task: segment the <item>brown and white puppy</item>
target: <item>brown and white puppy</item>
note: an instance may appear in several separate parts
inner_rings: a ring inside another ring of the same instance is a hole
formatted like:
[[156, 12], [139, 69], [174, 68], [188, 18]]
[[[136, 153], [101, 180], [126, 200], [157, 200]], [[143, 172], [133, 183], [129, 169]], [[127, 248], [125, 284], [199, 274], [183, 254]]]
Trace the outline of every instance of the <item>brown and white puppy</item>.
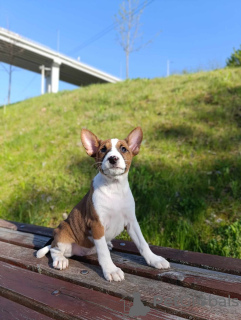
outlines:
[[112, 247], [111, 240], [121, 233], [125, 227], [141, 254], [145, 259], [148, 265], [161, 269], [164, 268], [169, 268], [169, 262], [160, 256], [155, 255], [150, 249], [143, 236], [135, 215], [135, 202], [128, 183], [128, 173], [133, 156], [138, 154], [142, 140], [143, 134], [141, 128], [137, 126], [124, 140], [112, 139], [103, 141], [97, 138], [93, 133], [86, 129], [82, 129], [81, 138], [84, 147], [88, 155], [95, 158], [99, 172], [93, 180], [89, 191], [84, 197], [73, 209], [67, 218], [54, 231], [54, 239], [51, 245], [38, 250], [37, 257], [41, 258], [50, 250], [53, 261], [53, 267], [61, 270], [67, 268], [69, 264], [68, 257], [75, 255], [83, 256], [97, 252], [99, 264], [102, 268], [105, 279], [109, 280], [120, 281], [124, 279], [124, 273], [120, 268], [116, 267], [111, 258], [109, 250]]

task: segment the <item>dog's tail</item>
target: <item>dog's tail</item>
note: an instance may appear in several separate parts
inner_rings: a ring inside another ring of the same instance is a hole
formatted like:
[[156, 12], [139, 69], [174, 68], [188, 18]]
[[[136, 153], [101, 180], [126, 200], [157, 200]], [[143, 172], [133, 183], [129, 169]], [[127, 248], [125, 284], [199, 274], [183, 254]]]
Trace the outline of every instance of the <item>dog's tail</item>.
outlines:
[[50, 245], [43, 247], [44, 248], [38, 250], [36, 254], [37, 259], [38, 258], [42, 258], [43, 257], [50, 251], [51, 245]]

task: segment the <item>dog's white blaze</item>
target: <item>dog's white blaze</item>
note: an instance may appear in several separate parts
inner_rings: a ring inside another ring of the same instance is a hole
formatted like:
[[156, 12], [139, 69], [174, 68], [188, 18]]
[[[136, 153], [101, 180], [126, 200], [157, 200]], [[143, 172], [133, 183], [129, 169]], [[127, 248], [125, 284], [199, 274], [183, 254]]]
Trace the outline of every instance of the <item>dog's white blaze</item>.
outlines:
[[111, 139], [111, 144], [112, 146], [111, 151], [115, 152], [116, 151], [119, 155], [120, 153], [119, 152], [116, 148], [117, 142], [120, 140], [118, 139]]
[[116, 139], [111, 139], [112, 148], [113, 152], [115, 150], [118, 152], [116, 148], [117, 143], [119, 140], [115, 138]]
[[[125, 170], [126, 166], [124, 159], [120, 152], [117, 150], [116, 146], [119, 140], [117, 139], [111, 139], [112, 148], [111, 149], [107, 154], [102, 163], [102, 169], [105, 174], [111, 176], [117, 176], [123, 174]], [[118, 159], [117, 164], [116, 162], [117, 168], [113, 167], [113, 165], [111, 165], [108, 159], [112, 156], [116, 156]]]
[[119, 158], [118, 162], [118, 166], [124, 169], [125, 169], [126, 165], [123, 157], [119, 151], [118, 151], [116, 147], [119, 140], [120, 139], [111, 139], [112, 148], [111, 151], [111, 155], [109, 156], [113, 155], [118, 157]]

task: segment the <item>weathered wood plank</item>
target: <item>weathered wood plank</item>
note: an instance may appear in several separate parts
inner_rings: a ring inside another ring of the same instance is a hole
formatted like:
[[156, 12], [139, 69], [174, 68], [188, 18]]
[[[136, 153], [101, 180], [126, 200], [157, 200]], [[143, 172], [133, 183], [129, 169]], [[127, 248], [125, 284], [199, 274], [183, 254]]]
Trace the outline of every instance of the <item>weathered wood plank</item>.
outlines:
[[1, 241], [14, 244], [19, 245], [24, 247], [37, 249], [45, 246], [46, 244], [51, 238], [44, 236], [33, 234], [21, 232], [9, 229], [1, 228], [0, 226], [0, 241]]
[[[241, 276], [223, 273], [210, 270], [204, 269], [173, 263], [171, 263], [171, 269], [167, 270], [159, 270], [148, 266], [143, 257], [132, 254], [129, 254], [121, 252], [111, 252], [113, 262], [125, 272], [136, 275], [149, 278], [167, 282], [204, 292], [216, 294], [226, 297], [230, 295], [231, 298], [236, 298], [241, 300]], [[80, 257], [74, 257], [75, 260], [91, 263], [92, 264], [99, 265], [98, 260], [96, 255], [90, 255], [92, 256]]]
[[49, 320], [54, 319], [39, 313], [26, 307], [12, 301], [0, 296], [0, 319], [5, 320]]
[[[135, 292], [139, 292], [144, 303], [150, 306], [181, 317], [197, 319], [233, 319], [235, 313], [236, 319], [241, 318], [241, 306], [239, 301], [214, 295], [196, 291], [188, 288], [176, 286], [176, 285], [128, 274], [125, 274], [125, 281], [118, 283], [114, 282], [110, 283], [103, 279], [102, 273], [100, 267], [72, 260], [70, 262], [70, 266], [67, 270], [59, 271], [52, 268], [50, 262], [47, 257], [38, 259], [33, 256], [33, 250], [25, 248], [21, 248], [21, 253], [18, 246], [7, 244], [8, 247], [5, 253], [0, 248], [0, 260], [16, 265], [53, 277], [74, 283], [88, 288], [107, 293], [111, 295], [131, 301]], [[154, 300], [156, 296], [162, 297], [161, 301], [157, 300], [157, 306], [154, 305]], [[80, 272], [84, 269], [88, 271], [85, 275]], [[205, 304], [201, 306], [197, 304]]]
[[[161, 247], [150, 245], [153, 252], [164, 257], [169, 260], [169, 261], [186, 265], [187, 264], [191, 266], [207, 269], [228, 273], [232, 274], [241, 275], [241, 259], [237, 259], [228, 257], [224, 257], [213, 255], [195, 252], [185, 251], [171, 248]], [[22, 231], [30, 233], [52, 237], [53, 229], [45, 227], [27, 224], [23, 224], [16, 222], [8, 221], [0, 219], [0, 227], [11, 228], [17, 228], [18, 231]], [[114, 250], [139, 255], [138, 250], [133, 242], [120, 240], [113, 240]]]
[[[121, 299], [95, 291], [67, 282], [36, 273], [2, 262], [0, 262], [0, 295], [6, 297], [53, 318], [66, 320], [69, 319], [130, 319], [130, 317], [125, 312]], [[140, 318], [143, 319], [152, 319], [154, 318], [166, 320], [179, 320], [180, 318], [166, 314], [157, 310], [150, 310], [146, 316]], [[126, 307], [131, 304], [128, 301]]]
[[[151, 250], [156, 254], [165, 257], [169, 261], [192, 266], [213, 270], [220, 271], [226, 273], [241, 275], [241, 259], [238, 259], [202, 253], [187, 251], [180, 250], [171, 248], [162, 247], [150, 245]], [[140, 254], [134, 243], [129, 241], [113, 240], [113, 249], [119, 251], [134, 254]]]
[[2, 219], [0, 219], [0, 227], [14, 230], [18, 231], [22, 231], [28, 233], [36, 234], [48, 237], [52, 237], [53, 235], [53, 228], [51, 228], [40, 226], [29, 224], [22, 223], [10, 221]]
[[[114, 319], [120, 319], [121, 313], [118, 315], [114, 310], [107, 310], [98, 306], [101, 299], [110, 298], [99, 292], [92, 292], [88, 289], [79, 287], [69, 283], [25, 270], [2, 262], [0, 262], [0, 273], [1, 277], [0, 282], [0, 294], [6, 297], [17, 301], [55, 318], [62, 319], [103, 319], [107, 317]], [[87, 302], [93, 298], [94, 304]], [[104, 302], [108, 303], [109, 299]]]
[[1, 219], [0, 220], [0, 227], [13, 230], [17, 230], [17, 226], [13, 223], [7, 220]]
[[[227, 297], [229, 294], [231, 298], [237, 298], [241, 300], [241, 277], [227, 274], [204, 269], [186, 266], [184, 265], [172, 263], [172, 268], [169, 270], [160, 270], [149, 267], [141, 256], [115, 251], [111, 253], [114, 263], [118, 266], [125, 272], [145, 277], [163, 281], [183, 286], [204, 292], [216, 294]], [[25, 247], [32, 248], [38, 248], [38, 246], [42, 247], [44, 243], [41, 242], [43, 237], [45, 244], [49, 238], [5, 229], [5, 233], [1, 233], [4, 229], [0, 228], [0, 239], [13, 244], [22, 243]], [[91, 256], [83, 257], [74, 257], [74, 259], [92, 264], [99, 265], [96, 254]]]

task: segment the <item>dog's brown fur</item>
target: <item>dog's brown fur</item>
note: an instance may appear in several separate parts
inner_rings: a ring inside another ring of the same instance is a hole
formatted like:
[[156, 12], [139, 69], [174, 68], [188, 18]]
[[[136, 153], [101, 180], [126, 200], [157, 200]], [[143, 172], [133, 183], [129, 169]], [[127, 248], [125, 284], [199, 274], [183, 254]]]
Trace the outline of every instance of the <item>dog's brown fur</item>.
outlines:
[[92, 195], [94, 190], [91, 184], [91, 189], [77, 205], [73, 209], [66, 220], [62, 221], [58, 227], [54, 231], [54, 240], [51, 245], [51, 247], [57, 246], [58, 242], [65, 243], [75, 243], [82, 247], [91, 248], [95, 245], [90, 241], [88, 237], [91, 236], [95, 239], [100, 239], [104, 234], [104, 228], [100, 221], [98, 216], [94, 208], [92, 201]]

